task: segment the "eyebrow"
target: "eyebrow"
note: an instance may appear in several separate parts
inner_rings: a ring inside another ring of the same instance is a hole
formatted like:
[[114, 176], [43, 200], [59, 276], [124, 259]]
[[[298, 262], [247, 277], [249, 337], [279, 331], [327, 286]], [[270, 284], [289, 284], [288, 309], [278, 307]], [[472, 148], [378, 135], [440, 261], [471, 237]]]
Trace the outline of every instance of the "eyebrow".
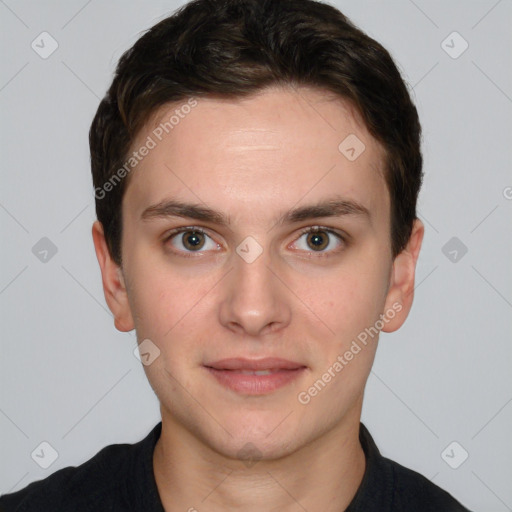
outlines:
[[[290, 224], [322, 217], [337, 217], [348, 216], [359, 217], [371, 222], [371, 213], [365, 206], [354, 200], [337, 197], [320, 201], [315, 204], [294, 208], [284, 213], [277, 219], [276, 224]], [[189, 218], [228, 227], [230, 223], [229, 217], [222, 213], [204, 205], [184, 202], [172, 199], [168, 199], [150, 206], [141, 213], [141, 220], [148, 220], [160, 218], [177, 217]]]

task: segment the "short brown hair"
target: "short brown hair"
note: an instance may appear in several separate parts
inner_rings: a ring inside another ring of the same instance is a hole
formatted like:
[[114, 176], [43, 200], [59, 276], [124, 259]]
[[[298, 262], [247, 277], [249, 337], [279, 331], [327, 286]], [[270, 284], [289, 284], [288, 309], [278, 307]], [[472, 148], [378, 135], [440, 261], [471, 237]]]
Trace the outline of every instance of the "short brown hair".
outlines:
[[112, 180], [127, 158], [131, 145], [143, 125], [158, 108], [168, 103], [195, 97], [220, 96], [227, 98], [243, 97], [272, 85], [313, 86], [333, 93], [351, 102], [360, 114], [368, 130], [385, 148], [385, 178], [391, 200], [391, 247], [394, 258], [404, 249], [410, 237], [416, 214], [416, 204], [423, 177], [420, 142], [421, 130], [417, 112], [402, 77], [389, 53], [377, 42], [358, 29], [337, 8], [312, 0], [193, 0], [151, 28], [120, 58], [112, 84], [99, 106], [91, 126], [89, 137], [94, 188], [104, 192], [100, 197], [96, 194], [96, 214], [103, 226], [110, 254], [117, 264], [121, 265], [122, 199], [128, 180], [124, 179], [112, 184]]

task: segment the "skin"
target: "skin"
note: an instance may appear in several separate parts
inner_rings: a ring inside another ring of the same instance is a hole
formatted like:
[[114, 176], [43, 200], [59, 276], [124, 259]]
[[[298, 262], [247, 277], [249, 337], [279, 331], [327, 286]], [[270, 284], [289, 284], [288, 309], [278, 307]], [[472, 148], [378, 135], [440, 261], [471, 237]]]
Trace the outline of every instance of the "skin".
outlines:
[[[154, 451], [154, 473], [165, 510], [323, 511], [344, 510], [355, 495], [364, 474], [365, 460], [358, 438], [364, 388], [375, 357], [377, 335], [308, 403], [299, 403], [298, 394], [309, 389], [348, 348], [358, 335], [393, 308], [396, 312], [381, 330], [395, 332], [407, 318], [413, 299], [415, 269], [425, 229], [416, 219], [407, 248], [393, 260], [390, 236], [390, 198], [382, 173], [383, 150], [347, 102], [314, 88], [272, 88], [243, 99], [198, 99], [198, 105], [140, 162], [131, 176], [123, 201], [122, 267], [116, 265], [108, 252], [100, 222], [93, 224], [93, 239], [102, 274], [105, 297], [120, 332], [136, 329], [138, 342], [149, 338], [161, 353], [144, 371], [161, 404], [162, 434]], [[248, 396], [224, 388], [204, 369], [203, 363], [236, 356], [250, 358], [283, 357], [308, 367], [294, 382], [266, 395]], [[278, 216], [291, 209], [316, 203], [336, 195], [362, 204], [371, 214], [308, 219], [290, 224], [275, 223]], [[142, 212], [150, 206], [171, 198], [210, 207], [228, 216], [230, 225], [179, 217], [141, 219]], [[192, 226], [205, 229], [204, 244], [198, 251], [183, 243], [183, 233], [167, 239], [172, 229]], [[163, 106], [142, 129], [133, 146], [139, 148], [163, 118], [167, 119], [180, 104]], [[349, 161], [337, 147], [351, 133], [365, 143], [365, 151], [354, 161]], [[235, 250], [248, 235], [255, 239], [264, 252], [248, 264]], [[345, 243], [326, 231], [320, 232], [321, 252], [300, 229], [322, 226], [346, 236]], [[251, 445], [259, 458], [250, 465], [239, 453]]]

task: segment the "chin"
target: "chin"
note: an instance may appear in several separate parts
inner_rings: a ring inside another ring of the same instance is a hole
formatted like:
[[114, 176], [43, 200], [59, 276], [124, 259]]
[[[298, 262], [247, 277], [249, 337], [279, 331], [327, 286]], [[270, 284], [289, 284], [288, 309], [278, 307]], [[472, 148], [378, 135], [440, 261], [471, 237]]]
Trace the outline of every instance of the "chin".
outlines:
[[[227, 457], [239, 460], [251, 459], [272, 460], [282, 458], [300, 447], [304, 432], [299, 432], [299, 425], [295, 424], [296, 418], [292, 420], [293, 414], [287, 419], [286, 415], [264, 412], [241, 413], [243, 417], [224, 419], [222, 424], [225, 429], [220, 429], [220, 439], [209, 437], [208, 442], [219, 453]], [[301, 424], [302, 430], [305, 426]], [[209, 435], [213, 431], [209, 430]]]
[[[258, 461], [268, 461], [277, 460], [287, 456], [296, 449], [291, 443], [291, 439], [286, 435], [286, 439], [278, 438], [271, 440], [269, 438], [254, 436], [240, 437], [236, 437], [217, 446], [211, 447], [222, 456], [239, 461], [247, 468], [254, 466]], [[294, 444], [298, 444], [296, 438]]]

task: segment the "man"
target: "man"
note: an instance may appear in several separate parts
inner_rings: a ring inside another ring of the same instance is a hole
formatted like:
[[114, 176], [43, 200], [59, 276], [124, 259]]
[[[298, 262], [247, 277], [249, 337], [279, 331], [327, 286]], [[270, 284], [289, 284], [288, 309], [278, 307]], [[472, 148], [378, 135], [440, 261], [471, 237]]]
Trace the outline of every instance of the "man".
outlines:
[[387, 51], [352, 25], [337, 9], [311, 0], [195, 0], [152, 28], [121, 58], [113, 82], [94, 119], [90, 131], [91, 160], [98, 220], [92, 231], [107, 303], [121, 332], [135, 329], [146, 374], [161, 404], [162, 421], [140, 444], [108, 446], [81, 466], [66, 468], [0, 500], [3, 510], [276, 511], [462, 511], [467, 509], [424, 477], [381, 456], [367, 429], [360, 422], [364, 388], [373, 362], [380, 331], [393, 332], [402, 326], [412, 306], [416, 265], [425, 229], [416, 215], [416, 202], [422, 179], [419, 119], [406, 87]]

